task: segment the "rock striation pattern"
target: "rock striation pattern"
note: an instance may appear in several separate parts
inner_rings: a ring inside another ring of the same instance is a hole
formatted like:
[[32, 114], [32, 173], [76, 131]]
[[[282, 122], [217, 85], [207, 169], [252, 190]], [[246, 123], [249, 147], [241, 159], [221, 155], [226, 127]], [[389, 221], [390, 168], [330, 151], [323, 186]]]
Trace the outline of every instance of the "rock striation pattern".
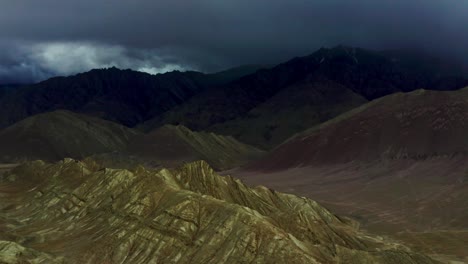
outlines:
[[51, 165], [41, 161], [26, 163], [0, 176], [0, 263], [336, 263], [435, 263], [432, 259], [411, 251], [402, 245], [358, 231], [356, 223], [336, 216], [312, 200], [278, 192], [263, 187], [249, 188], [236, 178], [219, 176], [204, 161], [194, 162], [173, 170], [150, 170], [140, 167], [132, 171], [102, 168], [90, 161], [80, 162], [69, 158]]

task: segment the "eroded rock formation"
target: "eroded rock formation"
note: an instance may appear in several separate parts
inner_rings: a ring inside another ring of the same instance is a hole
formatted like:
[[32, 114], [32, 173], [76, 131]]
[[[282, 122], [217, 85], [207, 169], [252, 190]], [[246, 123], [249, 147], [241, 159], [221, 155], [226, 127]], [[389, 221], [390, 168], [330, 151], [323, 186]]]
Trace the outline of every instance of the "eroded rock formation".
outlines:
[[175, 170], [150, 170], [140, 167], [132, 171], [101, 168], [91, 161], [84, 163], [69, 159], [50, 165], [39, 161], [24, 164], [0, 176], [0, 262], [15, 263], [22, 261], [26, 263], [245, 263], [434, 263], [430, 258], [413, 252], [401, 245], [359, 231], [355, 222], [335, 216], [312, 200], [273, 191], [264, 187], [249, 188], [236, 178], [219, 176], [204, 162], [194, 162]]

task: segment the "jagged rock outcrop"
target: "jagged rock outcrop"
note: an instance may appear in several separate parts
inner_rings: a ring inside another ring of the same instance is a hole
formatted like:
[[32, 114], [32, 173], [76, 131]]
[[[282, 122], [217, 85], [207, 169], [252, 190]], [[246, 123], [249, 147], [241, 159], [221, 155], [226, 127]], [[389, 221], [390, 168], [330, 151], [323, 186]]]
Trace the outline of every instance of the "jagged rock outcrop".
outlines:
[[153, 171], [140, 167], [134, 171], [100, 168], [93, 162], [83, 163], [69, 159], [55, 164], [49, 164], [39, 161], [24, 164], [0, 177], [0, 240], [18, 243], [17, 250], [4, 251], [0, 246], [0, 255], [8, 256], [6, 252], [23, 251], [27, 248], [48, 257], [47, 263], [59, 262], [70, 263], [434, 263], [430, 258], [410, 251], [403, 246], [357, 231], [355, 223], [338, 217], [311, 200], [270, 190], [263, 187], [249, 188], [237, 179], [219, 176], [204, 162], [194, 162], [174, 170]]

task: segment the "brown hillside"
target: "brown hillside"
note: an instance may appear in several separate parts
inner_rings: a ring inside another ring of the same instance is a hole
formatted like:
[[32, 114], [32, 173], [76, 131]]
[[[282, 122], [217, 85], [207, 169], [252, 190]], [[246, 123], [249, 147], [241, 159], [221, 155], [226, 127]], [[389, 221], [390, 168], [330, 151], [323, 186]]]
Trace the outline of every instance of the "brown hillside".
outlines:
[[320, 164], [344, 163], [354, 161], [365, 161], [403, 159], [422, 159], [438, 156], [468, 155], [468, 88], [457, 91], [447, 92], [418, 90], [414, 92], [394, 94], [374, 101], [293, 137], [273, 151], [269, 156], [251, 167], [255, 169], [266, 170], [276, 170]]
[[261, 160], [233, 173], [252, 185], [263, 184], [269, 187], [313, 198], [340, 214], [359, 220], [365, 228], [374, 232], [384, 233], [406, 242], [443, 261], [468, 261], [468, 253], [466, 249], [468, 221], [468, 88], [458, 91], [449, 92], [421, 91], [391, 95], [372, 102], [321, 125], [308, 130], [290, 139]]
[[55, 111], [30, 117], [23, 120], [1, 131], [0, 132], [0, 159], [4, 162], [11, 162], [21, 160], [41, 159], [46, 160], [58, 160], [65, 157], [82, 158], [94, 154], [122, 150], [125, 148], [129, 140], [138, 134], [138, 132], [118, 124], [100, 119], [79, 114], [67, 111]]

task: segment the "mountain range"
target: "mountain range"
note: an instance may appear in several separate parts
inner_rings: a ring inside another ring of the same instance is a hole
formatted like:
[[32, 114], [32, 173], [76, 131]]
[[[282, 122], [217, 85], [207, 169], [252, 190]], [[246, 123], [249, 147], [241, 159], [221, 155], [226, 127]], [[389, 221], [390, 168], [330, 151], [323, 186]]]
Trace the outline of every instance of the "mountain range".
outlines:
[[179, 71], [156, 75], [114, 68], [98, 69], [68, 77], [57, 77], [30, 85], [0, 87], [0, 262], [9, 263], [148, 263], [276, 263], [436, 263], [467, 262], [468, 209], [468, 75], [461, 65], [425, 54], [400, 50], [378, 51], [340, 46], [320, 49], [308, 56], [298, 57], [277, 65], [249, 65], [209, 74]]
[[68, 77], [57, 77], [36, 84], [19, 87], [4, 94], [0, 98], [0, 104], [2, 108], [0, 115], [0, 127], [5, 127], [29, 116], [44, 112], [63, 109], [99, 117], [120, 123], [130, 127], [167, 111], [208, 87], [222, 85], [259, 68], [253, 65], [211, 74], [204, 74], [197, 72], [172, 72], [164, 74], [155, 75], [129, 70], [121, 70], [116, 68], [98, 69]]
[[[212, 74], [204, 74], [197, 72], [177, 72], [155, 75], [113, 68], [96, 70], [68, 77], [58, 77], [36, 84], [17, 88], [0, 96], [1, 111], [0, 116], [0, 127], [5, 127], [34, 114], [63, 109], [95, 116], [132, 127], [137, 126], [147, 132], [166, 124], [183, 125], [195, 131], [204, 130], [232, 136], [241, 141], [264, 149], [270, 149], [296, 133], [332, 118], [378, 97], [401, 91], [405, 92], [417, 89], [454, 90], [468, 85], [466, 74], [461, 66], [428, 56], [400, 51], [382, 52], [340, 46], [329, 49], [321, 49], [308, 56], [296, 58], [273, 67], [252, 65]], [[257, 133], [251, 132], [253, 127]]]
[[220, 136], [213, 133], [199, 132], [194, 132], [182, 126], [166, 125], [145, 134], [137, 130], [109, 121], [87, 115], [74, 113], [67, 110], [59, 110], [31, 116], [0, 131], [0, 163], [16, 163], [31, 160], [57, 161], [66, 158], [72, 158], [83, 159], [88, 157], [109, 167], [126, 168], [143, 164], [153, 167], [174, 167], [189, 162], [204, 160], [210, 163], [215, 168], [219, 170], [237, 167], [261, 156], [265, 153], [258, 149], [240, 142], [229, 136]]
[[[194, 130], [204, 129], [231, 135], [247, 143], [265, 148], [273, 147], [295, 134], [314, 125], [328, 120], [342, 113], [366, 102], [396, 92], [406, 92], [418, 89], [441, 90], [453, 90], [468, 86], [467, 76], [459, 66], [422, 55], [410, 55], [405, 52], [379, 52], [341, 46], [330, 49], [321, 49], [307, 57], [299, 57], [269, 69], [264, 69], [243, 77], [220, 88], [205, 91], [195, 96], [175, 109], [146, 123], [147, 128], [169, 123], [182, 124]], [[251, 134], [253, 126], [257, 133]]]

